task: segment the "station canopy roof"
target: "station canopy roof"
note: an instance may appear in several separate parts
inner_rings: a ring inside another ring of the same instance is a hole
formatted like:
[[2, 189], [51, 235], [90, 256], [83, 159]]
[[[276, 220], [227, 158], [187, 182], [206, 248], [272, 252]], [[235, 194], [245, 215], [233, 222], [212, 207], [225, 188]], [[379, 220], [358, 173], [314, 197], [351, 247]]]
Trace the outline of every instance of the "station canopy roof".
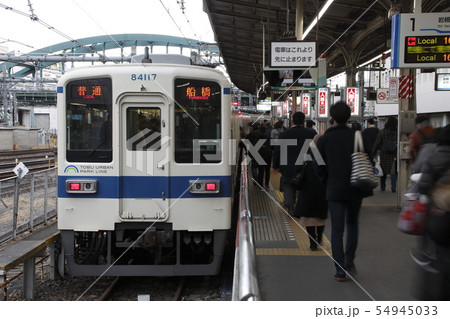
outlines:
[[[205, 10], [208, 14], [215, 33], [217, 42], [232, 82], [240, 89], [254, 95], [262, 83], [263, 61], [263, 35], [264, 33], [266, 67], [268, 66], [270, 47], [270, 42], [275, 41], [295, 40], [296, 18], [296, 10], [297, 2], [303, 2], [303, 31], [308, 27], [328, 0], [204, 0]], [[400, 1], [407, 2], [412, 6], [413, 1], [397, 0], [335, 0], [304, 40], [309, 42], [317, 41], [317, 55], [325, 54], [327, 61], [327, 78], [345, 71], [353, 70], [355, 72], [357, 66], [377, 56], [390, 49], [391, 29], [391, 15], [400, 12]], [[422, 12], [450, 12], [450, 2], [446, 0], [422, 0]]]

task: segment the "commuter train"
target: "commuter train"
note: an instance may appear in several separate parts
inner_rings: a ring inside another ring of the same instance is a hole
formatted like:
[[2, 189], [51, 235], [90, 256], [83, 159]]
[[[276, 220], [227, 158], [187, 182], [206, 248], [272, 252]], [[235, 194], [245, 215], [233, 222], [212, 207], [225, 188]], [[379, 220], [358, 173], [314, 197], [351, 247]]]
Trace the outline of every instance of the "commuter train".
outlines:
[[235, 185], [236, 153], [239, 128], [232, 123], [230, 93], [230, 83], [221, 72], [207, 67], [168, 63], [149, 63], [138, 63], [95, 66], [73, 69], [61, 77], [57, 87], [58, 125], [58, 221], [68, 272], [72, 275], [162, 276], [213, 275], [219, 272], [227, 239], [232, 223], [232, 199]]

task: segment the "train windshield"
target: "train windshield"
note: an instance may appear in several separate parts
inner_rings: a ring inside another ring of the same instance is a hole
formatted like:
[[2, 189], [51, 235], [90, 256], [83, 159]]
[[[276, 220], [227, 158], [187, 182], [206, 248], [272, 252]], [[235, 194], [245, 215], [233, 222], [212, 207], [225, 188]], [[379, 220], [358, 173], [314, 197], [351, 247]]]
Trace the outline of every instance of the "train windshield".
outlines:
[[101, 78], [97, 79], [87, 79], [70, 81], [66, 87], [66, 157], [68, 162], [112, 162], [112, 127], [111, 123], [112, 107], [112, 90], [111, 79], [107, 78]]
[[218, 163], [222, 161], [221, 154], [221, 86], [216, 82], [194, 79], [180, 78], [175, 80], [174, 96], [175, 102], [175, 161], [178, 163]]

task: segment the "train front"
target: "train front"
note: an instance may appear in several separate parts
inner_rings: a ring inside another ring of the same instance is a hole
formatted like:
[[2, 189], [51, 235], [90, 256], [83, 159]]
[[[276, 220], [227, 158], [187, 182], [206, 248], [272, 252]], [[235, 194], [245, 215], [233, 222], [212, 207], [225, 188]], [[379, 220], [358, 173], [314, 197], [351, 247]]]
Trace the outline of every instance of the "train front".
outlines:
[[226, 240], [231, 226], [232, 160], [230, 154], [230, 85], [220, 72], [202, 67], [173, 65], [140, 64], [93, 67], [70, 71], [63, 76], [58, 85], [58, 226], [61, 232], [65, 257], [70, 275], [171, 276], [217, 274], [220, 268]]

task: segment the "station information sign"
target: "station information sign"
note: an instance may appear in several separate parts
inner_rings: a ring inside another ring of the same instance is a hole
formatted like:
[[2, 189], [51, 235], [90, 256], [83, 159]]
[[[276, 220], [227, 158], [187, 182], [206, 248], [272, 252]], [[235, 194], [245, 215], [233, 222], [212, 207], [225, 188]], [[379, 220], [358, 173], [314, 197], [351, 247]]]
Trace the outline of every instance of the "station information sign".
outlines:
[[446, 68], [450, 67], [450, 12], [442, 12], [439, 13], [401, 14], [394, 15], [392, 22], [392, 45], [391, 66], [394, 68]]
[[307, 67], [316, 67], [317, 65], [316, 42], [291, 41], [293, 42], [271, 42], [271, 46], [270, 65], [273, 68], [279, 67], [286, 68], [292, 67], [296, 68]]

